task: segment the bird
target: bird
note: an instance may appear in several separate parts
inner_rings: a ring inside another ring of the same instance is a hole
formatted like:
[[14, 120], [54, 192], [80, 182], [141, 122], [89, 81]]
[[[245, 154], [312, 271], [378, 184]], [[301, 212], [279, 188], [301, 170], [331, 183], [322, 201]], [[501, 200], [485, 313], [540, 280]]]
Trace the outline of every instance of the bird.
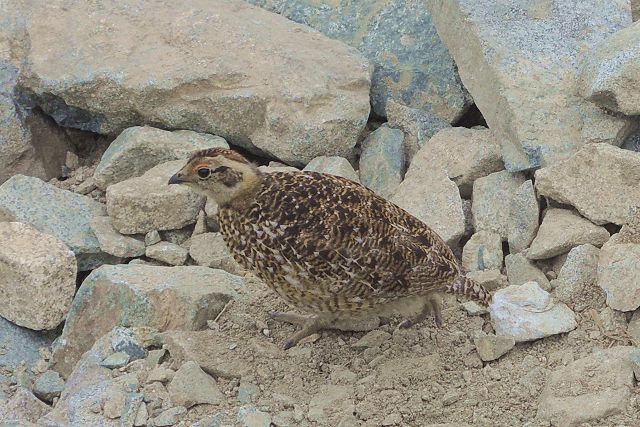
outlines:
[[465, 295], [485, 305], [491, 302], [491, 294], [477, 282], [466, 277], [451, 249], [435, 231], [409, 213], [360, 184], [342, 177], [310, 171], [264, 172], [238, 152], [222, 148], [211, 148], [194, 152], [182, 168], [169, 178], [168, 185], [185, 185], [200, 194], [214, 199], [218, 205], [218, 221], [221, 234], [235, 260], [246, 269], [252, 272], [296, 311], [270, 313], [274, 319], [298, 325], [302, 328], [286, 340], [282, 346], [285, 350], [294, 346], [302, 339], [330, 326], [335, 321], [364, 316], [399, 314], [409, 316], [400, 326], [407, 327], [419, 323], [431, 314], [437, 326], [442, 326], [441, 299], [442, 292]]

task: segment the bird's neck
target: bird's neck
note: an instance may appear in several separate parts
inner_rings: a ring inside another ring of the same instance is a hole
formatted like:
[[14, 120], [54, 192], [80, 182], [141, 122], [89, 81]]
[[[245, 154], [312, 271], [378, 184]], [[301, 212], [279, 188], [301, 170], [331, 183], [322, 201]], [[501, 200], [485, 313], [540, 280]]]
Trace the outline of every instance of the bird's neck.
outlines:
[[244, 177], [244, 182], [242, 190], [237, 194], [227, 203], [225, 205], [230, 208], [237, 211], [243, 211], [249, 209], [255, 200], [262, 188], [264, 180], [264, 176], [261, 172], [257, 174], [253, 174]]

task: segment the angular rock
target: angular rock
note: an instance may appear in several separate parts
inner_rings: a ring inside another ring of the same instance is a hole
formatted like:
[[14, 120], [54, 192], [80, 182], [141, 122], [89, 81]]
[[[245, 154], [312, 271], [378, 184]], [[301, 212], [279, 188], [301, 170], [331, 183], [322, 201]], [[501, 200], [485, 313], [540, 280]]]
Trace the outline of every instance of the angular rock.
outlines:
[[574, 212], [570, 210], [564, 209], [553, 208], [547, 210], [536, 236], [526, 254], [527, 258], [534, 260], [550, 258], [567, 252], [574, 247], [585, 244], [591, 244], [598, 247], [602, 246], [610, 237], [609, 232], [603, 227], [598, 226]]
[[239, 274], [243, 269], [234, 259], [230, 253], [220, 233], [206, 233], [192, 237], [189, 249], [189, 254], [197, 264], [205, 267], [221, 269], [233, 274]]
[[605, 244], [600, 252], [597, 271], [597, 284], [606, 292], [606, 301], [608, 306], [616, 310], [623, 311], [631, 311], [640, 307], [640, 244], [627, 243], [625, 244]]
[[584, 216], [594, 223], [599, 225], [611, 222], [620, 225], [626, 224], [635, 208], [640, 205], [640, 177], [637, 173], [640, 168], [640, 154], [605, 144], [589, 144], [567, 160], [539, 170], [535, 172], [536, 188], [540, 194], [562, 203], [568, 204], [574, 207]]
[[179, 406], [165, 410], [153, 419], [154, 426], [159, 427], [165, 427], [172, 426], [178, 423], [187, 413], [187, 408]]
[[473, 213], [474, 225], [476, 232], [485, 230], [499, 234], [504, 242], [508, 239], [510, 211], [511, 203], [519, 188], [523, 184], [525, 180], [524, 176], [519, 173], [511, 173], [507, 171], [493, 172], [487, 176], [477, 179], [473, 185], [472, 211]]
[[502, 244], [501, 237], [497, 234], [487, 231], [481, 231], [474, 234], [465, 245], [463, 249], [462, 260], [462, 265], [467, 271], [486, 270], [500, 270], [502, 267], [503, 259]]
[[92, 219], [90, 223], [91, 228], [99, 242], [101, 249], [105, 252], [114, 256], [124, 258], [130, 258], [144, 255], [145, 251], [145, 243], [138, 239], [120, 234], [113, 226], [112, 221], [108, 216], [99, 216]]
[[519, 286], [512, 285], [494, 293], [492, 302], [489, 308], [493, 325], [497, 336], [509, 336], [514, 338], [516, 342], [530, 341], [561, 333], [568, 332], [576, 328], [577, 325], [574, 312], [564, 304], [553, 301], [548, 292], [544, 291], [536, 282], [529, 282]]
[[136, 126], [126, 129], [112, 142], [104, 153], [93, 175], [95, 184], [104, 191], [108, 186], [131, 178], [140, 176], [150, 169], [162, 163], [170, 161], [188, 158], [192, 152], [203, 149], [217, 147], [230, 148], [223, 138], [213, 135], [184, 130], [175, 131], [171, 132], [147, 126], [141, 127]]
[[224, 396], [219, 389], [215, 380], [201, 369], [198, 364], [192, 361], [186, 361], [176, 372], [168, 387], [169, 393], [172, 403], [189, 408], [195, 405], [204, 404], [218, 405], [223, 402]]
[[359, 161], [359, 175], [361, 183], [379, 195], [386, 198], [392, 196], [394, 192], [402, 181], [404, 173], [405, 158], [404, 157], [404, 135], [402, 131], [397, 129], [392, 129], [386, 126], [381, 126], [369, 135], [361, 144], [362, 149]]
[[466, 276], [476, 281], [489, 290], [500, 289], [508, 285], [507, 277], [502, 274], [500, 270], [485, 270], [483, 271], [472, 271], [466, 274]]
[[388, 126], [402, 130], [404, 133], [404, 148], [406, 160], [410, 162], [413, 157], [428, 140], [439, 131], [452, 127], [449, 123], [438, 116], [423, 110], [408, 107], [402, 103], [389, 100], [386, 106], [386, 116], [388, 120]]
[[146, 233], [155, 230], [172, 230], [182, 228], [195, 222], [198, 214], [205, 204], [205, 198], [185, 186], [175, 185], [168, 185], [169, 178], [185, 164], [182, 159], [161, 164], [151, 169], [141, 176], [129, 179], [110, 186], [106, 191], [107, 209], [115, 229], [122, 234]]
[[54, 236], [63, 241], [76, 255], [79, 270], [84, 271], [96, 268], [104, 263], [117, 262], [118, 259], [103, 252], [90, 226], [90, 222], [93, 216], [105, 216], [105, 206], [87, 197], [64, 190], [59, 189], [36, 178], [16, 175], [0, 186], [0, 218], [29, 224], [40, 232]]
[[100, 365], [108, 369], [115, 369], [120, 368], [128, 364], [130, 360], [130, 356], [124, 352], [117, 352], [110, 355], [101, 362]]
[[242, 279], [222, 271], [199, 267], [157, 267], [127, 264], [115, 266], [104, 266], [94, 271], [86, 278], [75, 297], [61, 336], [52, 356], [53, 368], [64, 377], [68, 376], [71, 370], [82, 354], [101, 336], [116, 326], [150, 326], [159, 330], [176, 329], [199, 329], [205, 326], [208, 319], [213, 319], [234, 295], [234, 289], [242, 284]]
[[147, 257], [174, 266], [184, 265], [188, 257], [188, 251], [182, 247], [176, 244], [167, 242], [161, 242], [147, 247], [145, 254]]
[[154, 245], [160, 242], [161, 241], [161, 237], [158, 231], [157, 230], [153, 230], [146, 233], [145, 236], [144, 242], [146, 246], [149, 246]]
[[560, 270], [557, 279], [552, 282], [555, 292], [556, 297], [563, 302], [572, 305], [575, 310], [582, 311], [587, 307], [580, 300], [580, 295], [585, 293], [585, 287], [596, 287], [599, 254], [600, 250], [592, 245], [587, 244], [575, 247], [570, 251], [564, 264]]
[[239, 409], [238, 414], [238, 421], [242, 427], [269, 427], [273, 425], [271, 421], [271, 416], [267, 413], [259, 410], [254, 406], [244, 406]]
[[399, 186], [390, 200], [429, 226], [445, 240], [449, 246], [456, 246], [465, 229], [464, 216], [462, 208], [462, 201], [456, 184], [451, 181], [443, 169], [427, 169], [416, 163], [412, 163], [403, 182]]
[[498, 359], [512, 349], [515, 345], [515, 341], [513, 337], [489, 335], [490, 336], [481, 336], [475, 339], [474, 342], [477, 351], [481, 359], [486, 362]]
[[627, 332], [631, 337], [633, 339], [638, 343], [640, 342], [640, 310], [636, 310], [633, 314], [628, 324]]
[[34, 383], [33, 394], [45, 402], [52, 402], [54, 398], [59, 397], [64, 389], [65, 383], [56, 371], [46, 370]]
[[35, 330], [53, 330], [64, 320], [71, 305], [76, 286], [77, 263], [73, 252], [57, 237], [42, 233], [29, 225], [17, 222], [0, 222], [0, 296], [0, 315], [15, 324]]
[[587, 52], [607, 37], [631, 23], [629, 6], [623, 2], [608, 2], [604, 5], [598, 0], [586, 0], [577, 8], [573, 0], [527, 2], [508, 0], [497, 5], [493, 0], [428, 0], [427, 4], [438, 32], [458, 66], [461, 78], [487, 122], [503, 145], [503, 157], [507, 171], [516, 171], [547, 166], [566, 158], [588, 143], [601, 142], [621, 145], [629, 120], [610, 116], [576, 94], [575, 83], [578, 67], [576, 57], [583, 52]]
[[313, 397], [309, 403], [308, 419], [315, 422], [326, 425], [333, 413], [346, 413], [350, 407], [353, 407], [353, 401], [350, 395], [352, 392], [351, 388], [347, 386], [329, 385], [323, 385], [318, 393]]
[[147, 385], [149, 383], [155, 382], [168, 383], [173, 379], [175, 375], [175, 371], [165, 368], [161, 367], [157, 367], [150, 371], [146, 380]]
[[362, 0], [357, 2], [343, 1], [319, 3], [312, 0], [248, 0], [250, 2], [282, 15], [296, 22], [310, 26], [330, 37], [344, 42], [358, 49], [375, 66], [372, 79], [371, 101], [374, 111], [381, 116], [385, 116], [385, 107], [392, 100], [400, 101], [411, 107], [433, 113], [450, 122], [457, 120], [472, 101], [457, 77], [456, 67], [434, 28], [430, 14], [422, 3], [403, 0], [397, 0], [381, 3], [371, 0]]
[[461, 304], [461, 305], [464, 310], [471, 316], [477, 316], [481, 315], [486, 314], [489, 312], [487, 308], [481, 305], [474, 301], [467, 301]]
[[598, 351], [591, 355], [577, 360], [552, 372], [548, 379], [540, 397], [537, 415], [537, 419], [559, 425], [576, 426], [596, 423], [606, 417], [626, 412], [633, 395], [634, 375], [632, 359], [639, 349], [632, 347], [616, 347]]
[[636, 23], [613, 34], [587, 53], [581, 66], [579, 78], [579, 91], [582, 96], [601, 107], [609, 110], [627, 115], [640, 115], [640, 64], [640, 24]]
[[538, 200], [531, 180], [527, 180], [517, 189], [513, 195], [509, 209], [509, 216], [507, 230], [507, 239], [511, 253], [516, 253], [521, 252], [530, 246], [536, 235], [539, 227], [539, 219], [540, 209]]
[[321, 156], [310, 161], [304, 169], [306, 171], [320, 172], [343, 177], [359, 183], [359, 178], [357, 173], [346, 158], [335, 156]]
[[443, 167], [447, 172], [449, 176], [458, 186], [462, 197], [467, 198], [472, 196], [473, 182], [477, 179], [502, 170], [504, 166], [501, 157], [500, 146], [492, 132], [486, 128], [482, 130], [459, 127], [446, 128], [439, 131], [429, 139], [428, 143], [421, 148], [412, 161], [423, 163], [423, 167]]
[[24, 425], [27, 423], [36, 423], [40, 418], [49, 412], [51, 408], [37, 398], [28, 390], [20, 387], [12, 397], [6, 404], [0, 405], [0, 421], [8, 423], [12, 422], [16, 425]]
[[[237, 0], [193, 0], [187, 9], [177, 12], [172, 2], [144, 3], [133, 9], [124, 4], [96, 5], [80, 1], [48, 3], [47, 7], [30, 9], [24, 25], [25, 36], [30, 42], [21, 83], [33, 102], [62, 125], [104, 134], [114, 134], [142, 122], [169, 129], [192, 129], [220, 136], [255, 152], [268, 153], [286, 162], [304, 164], [321, 155], [346, 155], [356, 143], [369, 115], [370, 65], [354, 49], [286, 19]], [[79, 16], [92, 16], [92, 21], [104, 23], [100, 26], [79, 24]], [[175, 37], [166, 38], [166, 29], [170, 29]]]
[[387, 332], [379, 330], [375, 330], [370, 332], [365, 335], [352, 345], [353, 348], [366, 349], [364, 348], [378, 347], [389, 340], [392, 336]]
[[550, 282], [544, 273], [534, 264], [522, 254], [510, 254], [505, 257], [505, 262], [506, 272], [509, 284], [518, 286], [532, 281], [538, 283], [542, 289], [549, 291], [551, 288]]

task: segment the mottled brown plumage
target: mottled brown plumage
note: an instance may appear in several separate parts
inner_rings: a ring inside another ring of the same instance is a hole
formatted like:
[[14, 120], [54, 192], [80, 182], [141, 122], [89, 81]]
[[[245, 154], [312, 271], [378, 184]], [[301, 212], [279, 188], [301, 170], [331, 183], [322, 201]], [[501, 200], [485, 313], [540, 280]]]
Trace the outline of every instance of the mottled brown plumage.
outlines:
[[418, 320], [430, 311], [441, 321], [436, 294], [445, 291], [467, 295], [484, 303], [489, 302], [490, 294], [478, 284], [464, 277], [451, 250], [436, 233], [419, 220], [361, 185], [341, 177], [312, 172], [279, 172], [264, 174], [238, 154], [230, 150], [213, 149], [196, 153], [171, 181], [185, 183], [218, 201], [220, 230], [234, 258], [242, 265], [253, 272], [293, 307], [312, 315], [310, 319], [290, 314], [279, 314], [285, 320], [303, 324], [303, 330], [288, 341], [285, 347], [293, 345], [304, 336], [326, 326], [332, 320], [351, 316], [360, 312], [403, 311], [403, 305], [419, 299], [424, 305]]

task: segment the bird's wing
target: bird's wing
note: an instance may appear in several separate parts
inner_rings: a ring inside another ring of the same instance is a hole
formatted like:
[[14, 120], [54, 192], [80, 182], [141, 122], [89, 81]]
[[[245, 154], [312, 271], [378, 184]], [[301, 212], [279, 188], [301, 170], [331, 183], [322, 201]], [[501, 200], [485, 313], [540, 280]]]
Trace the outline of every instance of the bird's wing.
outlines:
[[315, 187], [323, 192], [315, 195], [319, 201], [320, 209], [299, 214], [294, 206], [285, 210], [279, 220], [289, 224], [281, 240], [283, 257], [305, 261], [296, 264], [305, 269], [305, 274], [318, 284], [317, 291], [336, 293], [342, 296], [391, 298], [399, 296], [424, 293], [443, 287], [458, 275], [458, 268], [455, 259], [446, 245], [435, 233], [408, 213], [374, 194], [369, 190], [349, 180], [328, 175], [314, 174]]

